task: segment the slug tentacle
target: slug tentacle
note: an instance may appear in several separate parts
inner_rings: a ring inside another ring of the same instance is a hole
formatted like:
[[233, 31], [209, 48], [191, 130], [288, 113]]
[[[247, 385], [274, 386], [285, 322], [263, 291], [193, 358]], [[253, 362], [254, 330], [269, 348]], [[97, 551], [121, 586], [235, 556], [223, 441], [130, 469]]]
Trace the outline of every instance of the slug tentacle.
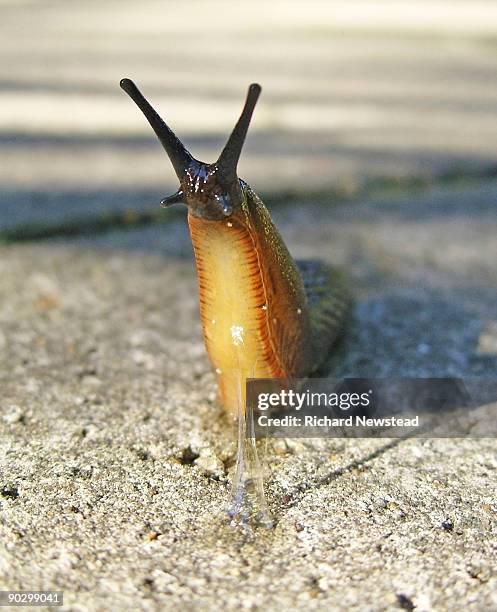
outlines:
[[255, 83], [250, 85], [243, 111], [228, 140], [217, 162], [218, 171], [222, 180], [226, 183], [230, 183], [236, 180], [236, 171], [238, 162], [254, 109], [261, 91], [261, 86]]
[[185, 172], [192, 162], [193, 158], [181, 142], [144, 97], [139, 90], [135, 83], [128, 78], [124, 78], [120, 82], [121, 87], [133, 100], [144, 114], [160, 141], [169, 157], [177, 175], [180, 180]]
[[172, 205], [181, 203], [182, 204], [186, 204], [186, 200], [184, 192], [180, 188], [177, 192], [169, 196], [164, 197], [160, 202], [160, 207], [168, 207]]

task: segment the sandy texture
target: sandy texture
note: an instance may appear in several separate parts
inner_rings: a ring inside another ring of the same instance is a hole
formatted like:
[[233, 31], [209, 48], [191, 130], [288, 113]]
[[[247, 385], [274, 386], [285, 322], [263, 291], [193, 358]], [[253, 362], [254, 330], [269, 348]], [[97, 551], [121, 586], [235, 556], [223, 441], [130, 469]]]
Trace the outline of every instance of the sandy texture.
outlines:
[[[215, 382], [204, 352], [197, 313], [196, 283], [183, 223], [77, 241], [2, 247], [0, 259], [1, 396], [0, 401], [0, 588], [64, 590], [66, 610], [262, 609], [369, 610], [490, 610], [496, 608], [496, 440], [323, 440], [273, 441], [268, 448], [267, 496], [277, 527], [248, 533], [231, 529], [224, 518], [234, 457], [233, 435], [215, 403]], [[332, 209], [310, 203], [277, 212], [277, 220], [292, 251], [302, 257], [317, 256], [349, 266], [357, 300], [350, 330], [329, 365], [337, 375], [356, 373], [391, 375], [495, 375], [497, 362], [496, 339], [496, 186], [492, 183], [456, 191], [438, 189], [415, 197], [353, 203]]]

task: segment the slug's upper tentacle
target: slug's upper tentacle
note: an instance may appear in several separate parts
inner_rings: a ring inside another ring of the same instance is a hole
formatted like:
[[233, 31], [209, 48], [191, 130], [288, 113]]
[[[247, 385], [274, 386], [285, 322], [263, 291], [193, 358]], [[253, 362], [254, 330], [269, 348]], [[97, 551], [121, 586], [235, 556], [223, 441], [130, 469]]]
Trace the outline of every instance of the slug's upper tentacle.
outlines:
[[123, 78], [120, 82], [121, 87], [133, 100], [142, 111], [159, 139], [169, 157], [179, 179], [181, 180], [185, 172], [194, 159], [181, 142], [153, 108], [141, 93], [133, 81], [127, 78]]
[[243, 111], [228, 140], [217, 162], [218, 171], [221, 181], [228, 184], [234, 182], [237, 177], [236, 171], [238, 162], [254, 109], [261, 91], [261, 88], [259, 84], [254, 83], [250, 85]]

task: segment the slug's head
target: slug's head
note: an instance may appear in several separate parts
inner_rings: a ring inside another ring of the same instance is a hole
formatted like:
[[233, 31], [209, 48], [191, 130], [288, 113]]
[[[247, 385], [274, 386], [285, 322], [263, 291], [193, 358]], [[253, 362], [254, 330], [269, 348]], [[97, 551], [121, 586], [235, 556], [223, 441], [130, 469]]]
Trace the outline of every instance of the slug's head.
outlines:
[[259, 84], [252, 84], [249, 88], [244, 108], [217, 162], [208, 164], [196, 160], [189, 152], [147, 101], [132, 81], [124, 78], [120, 83], [121, 88], [130, 96], [142, 111], [155, 132], [169, 157], [180, 182], [180, 188], [176, 193], [162, 200], [160, 205], [167, 206], [178, 203], [186, 204], [192, 215], [208, 220], [220, 220], [230, 216], [243, 201], [243, 194], [237, 174], [237, 165], [253, 111], [261, 90]]

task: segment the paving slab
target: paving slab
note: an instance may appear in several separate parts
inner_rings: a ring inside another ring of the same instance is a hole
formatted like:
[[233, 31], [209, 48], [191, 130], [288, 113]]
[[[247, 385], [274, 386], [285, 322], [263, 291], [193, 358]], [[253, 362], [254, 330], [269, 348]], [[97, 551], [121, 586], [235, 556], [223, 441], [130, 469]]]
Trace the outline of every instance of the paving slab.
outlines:
[[[196, 281], [185, 224], [177, 219], [170, 224], [98, 236], [0, 247], [0, 586], [4, 589], [63, 589], [66, 610], [260, 609], [363, 610], [492, 610], [497, 606], [496, 449], [495, 439], [323, 440], [270, 441], [266, 455], [266, 493], [276, 528], [247, 531], [231, 528], [225, 518], [235, 454], [234, 433], [215, 401], [215, 381], [204, 351], [197, 309]], [[292, 252], [300, 257], [320, 257], [348, 267], [357, 302], [347, 332], [328, 366], [337, 375], [494, 376], [497, 371], [496, 184], [491, 182], [457, 189], [436, 189], [414, 196], [361, 201], [334, 207], [308, 201], [274, 214]]]
[[494, 166], [497, 155], [497, 82], [495, 68], [497, 10], [492, 3], [465, 0], [409, 3], [386, 0], [325, 3], [319, 0], [299, 4], [283, 1], [249, 3], [190, 0], [183, 2], [98, 2], [56, 0], [43, 2], [3, 0], [0, 4], [0, 208], [0, 227], [50, 220], [58, 213], [61, 221], [129, 208], [145, 210], [177, 186], [172, 168], [142, 115], [117, 85], [124, 75], [135, 79], [195, 155], [208, 162], [216, 160], [240, 111], [248, 83], [258, 80], [264, 88], [240, 163], [240, 176], [263, 191], [326, 189], [337, 184], [347, 187], [367, 177], [432, 177], [448, 171], [476, 171]]

